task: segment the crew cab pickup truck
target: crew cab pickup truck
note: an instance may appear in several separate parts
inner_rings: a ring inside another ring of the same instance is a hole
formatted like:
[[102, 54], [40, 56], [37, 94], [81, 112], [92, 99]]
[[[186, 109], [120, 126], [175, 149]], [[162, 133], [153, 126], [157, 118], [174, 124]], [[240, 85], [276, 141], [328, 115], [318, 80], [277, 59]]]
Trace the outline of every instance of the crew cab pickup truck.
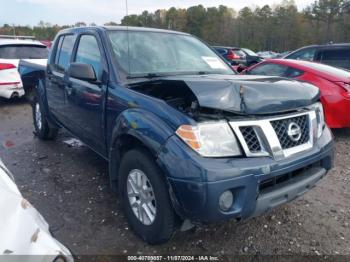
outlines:
[[36, 135], [42, 139], [54, 139], [62, 126], [109, 162], [109, 174], [111, 187], [118, 191], [125, 214], [133, 230], [148, 243], [155, 244], [167, 241], [176, 229], [199, 223], [216, 222], [229, 219], [241, 220], [260, 215], [279, 205], [290, 201], [311, 189], [333, 167], [333, 140], [331, 132], [324, 122], [323, 108], [319, 101], [319, 89], [310, 84], [277, 77], [244, 75], [236, 75], [227, 63], [202, 41], [188, 34], [163, 30], [127, 27], [89, 27], [63, 30], [56, 36], [49, 57], [47, 67], [30, 67], [29, 63], [20, 65], [20, 70], [37, 76], [36, 85], [37, 96], [33, 103], [33, 116]]

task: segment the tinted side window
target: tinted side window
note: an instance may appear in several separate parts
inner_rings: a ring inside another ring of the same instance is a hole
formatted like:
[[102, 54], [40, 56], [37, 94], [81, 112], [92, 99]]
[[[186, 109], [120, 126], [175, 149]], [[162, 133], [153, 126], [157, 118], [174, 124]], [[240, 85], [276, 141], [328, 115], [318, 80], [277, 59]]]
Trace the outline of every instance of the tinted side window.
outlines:
[[302, 50], [301, 50], [291, 54], [285, 58], [289, 59], [295, 59], [300, 60], [313, 61], [315, 56], [316, 48], [307, 48]]
[[56, 56], [56, 65], [58, 70], [63, 71], [67, 70], [69, 66], [71, 56], [75, 41], [75, 36], [73, 35], [65, 35], [62, 41], [61, 47], [60, 48]]
[[61, 49], [62, 44], [64, 37], [65, 36], [60, 36], [58, 40], [57, 48], [56, 49], [55, 54], [54, 58], [55, 56], [54, 64], [56, 65], [58, 64], [59, 54], [59, 53]]
[[327, 64], [334, 66], [348, 68], [350, 68], [350, 48], [348, 49], [335, 49], [325, 50], [321, 51], [318, 57], [321, 62]]
[[258, 75], [277, 76], [285, 76], [288, 69], [288, 67], [283, 65], [267, 63], [266, 63], [259, 65], [249, 71], [249, 74], [252, 75]]
[[92, 65], [96, 74], [97, 78], [99, 78], [101, 71], [101, 54], [98, 45], [98, 43], [95, 37], [91, 35], [82, 35], [80, 39], [75, 60], [75, 62], [78, 62]]
[[220, 48], [213, 48], [221, 55], [223, 55], [227, 53], [227, 50]]
[[48, 50], [45, 46], [33, 45], [8, 45], [0, 47], [0, 58], [9, 59], [46, 59], [48, 55]]
[[292, 78], [295, 78], [300, 76], [304, 74], [304, 71], [297, 69], [289, 67], [284, 76]]

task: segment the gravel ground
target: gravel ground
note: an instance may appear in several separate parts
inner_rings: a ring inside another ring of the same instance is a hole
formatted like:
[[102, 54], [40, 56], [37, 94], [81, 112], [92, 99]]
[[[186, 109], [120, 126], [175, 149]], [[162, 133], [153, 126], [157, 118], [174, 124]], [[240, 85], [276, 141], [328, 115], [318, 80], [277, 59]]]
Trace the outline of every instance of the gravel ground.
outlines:
[[131, 232], [121, 211], [117, 196], [109, 188], [107, 173], [107, 163], [97, 155], [84, 146], [69, 146], [63, 142], [70, 137], [65, 133], [61, 132], [58, 139], [52, 142], [42, 142], [33, 136], [31, 108], [22, 101], [18, 100], [9, 102], [0, 100], [0, 155], [7, 167], [11, 170], [22, 193], [43, 215], [50, 224], [53, 234], [76, 254], [112, 255], [119, 254], [188, 254], [229, 255], [236, 254], [291, 255], [295, 254], [312, 255], [347, 255], [350, 259], [350, 175], [349, 157], [350, 153], [350, 129], [334, 131], [336, 143], [336, 157], [335, 168], [310, 192], [292, 203], [282, 206], [263, 216], [238, 223], [234, 221], [198, 227], [190, 231], [176, 233], [172, 240], [160, 246], [149, 246], [139, 239]]

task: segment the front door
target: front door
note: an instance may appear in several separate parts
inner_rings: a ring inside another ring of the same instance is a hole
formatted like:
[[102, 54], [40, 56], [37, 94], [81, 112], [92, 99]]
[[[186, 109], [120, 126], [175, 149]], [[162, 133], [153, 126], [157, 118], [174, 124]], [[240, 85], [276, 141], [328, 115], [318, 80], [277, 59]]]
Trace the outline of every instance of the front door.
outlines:
[[106, 91], [106, 84], [101, 81], [105, 66], [105, 62], [103, 58], [102, 51], [99, 47], [101, 44], [97, 34], [83, 34], [79, 37], [73, 62], [80, 63], [91, 64], [97, 77], [97, 81], [92, 82], [80, 80], [68, 76], [65, 89], [65, 94], [67, 101], [67, 109], [70, 113], [69, 116], [75, 125], [73, 132], [78, 134], [79, 137], [100, 153], [104, 153], [105, 148], [104, 137], [104, 120], [103, 116], [104, 108], [104, 94]]

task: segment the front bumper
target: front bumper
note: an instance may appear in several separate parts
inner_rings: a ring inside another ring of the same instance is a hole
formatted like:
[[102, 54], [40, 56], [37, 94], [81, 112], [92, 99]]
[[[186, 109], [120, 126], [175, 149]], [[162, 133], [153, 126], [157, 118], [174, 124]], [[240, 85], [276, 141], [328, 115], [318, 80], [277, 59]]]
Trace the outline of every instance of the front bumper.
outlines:
[[282, 204], [289, 202], [302, 195], [308, 191], [316, 185], [316, 183], [326, 175], [327, 171], [324, 167], [315, 167], [304, 171], [302, 171], [298, 174], [299, 178], [289, 182], [290, 183], [281, 184], [274, 189], [264, 193], [260, 194], [256, 202], [256, 206], [254, 212], [251, 216], [257, 216]]
[[[270, 157], [217, 159], [201, 157], [186, 146], [175, 136], [171, 137], [158, 155], [158, 161], [168, 178], [173, 205], [178, 214], [183, 218], [201, 222], [214, 222], [233, 218], [238, 219], [243, 219], [259, 215], [279, 205], [290, 201], [311, 189], [333, 166], [333, 142], [332, 135], [329, 129], [325, 128], [322, 136], [317, 141], [312, 149], [297, 154], [285, 159], [277, 161]], [[234, 194], [234, 202], [231, 208], [225, 212], [219, 208], [219, 196], [228, 189]]]

